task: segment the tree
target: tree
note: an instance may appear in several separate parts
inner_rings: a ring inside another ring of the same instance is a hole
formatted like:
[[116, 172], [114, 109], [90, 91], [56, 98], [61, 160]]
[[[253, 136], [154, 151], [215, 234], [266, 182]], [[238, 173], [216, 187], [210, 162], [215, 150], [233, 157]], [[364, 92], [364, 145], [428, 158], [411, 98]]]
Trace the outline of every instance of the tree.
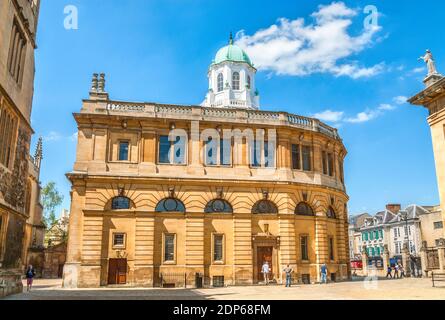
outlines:
[[43, 217], [45, 225], [49, 228], [53, 226], [57, 222], [56, 213], [56, 208], [61, 205], [64, 197], [59, 192], [56, 187], [55, 182], [48, 182], [43, 188], [41, 192], [41, 199], [44, 210], [44, 217]]

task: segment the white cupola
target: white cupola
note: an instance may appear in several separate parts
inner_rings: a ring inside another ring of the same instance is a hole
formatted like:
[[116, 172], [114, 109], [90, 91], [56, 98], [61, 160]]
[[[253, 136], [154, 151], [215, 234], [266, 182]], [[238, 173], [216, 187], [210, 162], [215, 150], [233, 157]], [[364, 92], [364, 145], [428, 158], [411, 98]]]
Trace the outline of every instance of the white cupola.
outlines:
[[255, 84], [255, 75], [257, 71], [247, 54], [239, 47], [233, 43], [233, 38], [231, 33], [229, 44], [218, 51], [212, 64], [210, 65], [208, 74], [209, 82], [209, 90], [205, 100], [202, 105], [208, 107], [236, 108], [259, 109], [259, 94]]

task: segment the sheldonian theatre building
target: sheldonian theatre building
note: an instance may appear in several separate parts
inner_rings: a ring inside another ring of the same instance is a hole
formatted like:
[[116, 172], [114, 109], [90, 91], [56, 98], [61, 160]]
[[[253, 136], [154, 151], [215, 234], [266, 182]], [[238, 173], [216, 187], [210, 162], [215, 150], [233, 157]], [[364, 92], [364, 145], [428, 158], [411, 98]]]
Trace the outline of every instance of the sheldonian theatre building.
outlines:
[[261, 283], [264, 279], [261, 268], [267, 262], [271, 268], [270, 281], [280, 283], [284, 280], [283, 270], [288, 264], [294, 269], [293, 282], [312, 283], [320, 281], [320, 266], [326, 262], [331, 280], [343, 280], [349, 277], [347, 197], [344, 183], [343, 162], [347, 152], [336, 130], [317, 120], [283, 112], [259, 111], [259, 95], [255, 80], [256, 69], [246, 53], [231, 41], [219, 51], [208, 70], [209, 90], [202, 105], [192, 106], [126, 102], [111, 100], [105, 89], [105, 74], [94, 74], [89, 99], [84, 100], [81, 111], [74, 115], [78, 128], [77, 155], [73, 170], [67, 174], [72, 186], [72, 195], [67, 262], [64, 269], [63, 287], [94, 287], [114, 285], [185, 287], [241, 285]]

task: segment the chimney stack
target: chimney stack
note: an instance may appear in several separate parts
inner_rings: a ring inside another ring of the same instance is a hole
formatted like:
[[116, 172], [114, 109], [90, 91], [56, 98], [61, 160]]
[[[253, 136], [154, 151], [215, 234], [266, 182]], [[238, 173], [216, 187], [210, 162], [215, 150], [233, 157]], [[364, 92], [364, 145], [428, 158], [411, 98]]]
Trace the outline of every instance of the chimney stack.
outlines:
[[395, 214], [397, 214], [401, 209], [401, 204], [387, 204], [386, 207], [387, 210]]

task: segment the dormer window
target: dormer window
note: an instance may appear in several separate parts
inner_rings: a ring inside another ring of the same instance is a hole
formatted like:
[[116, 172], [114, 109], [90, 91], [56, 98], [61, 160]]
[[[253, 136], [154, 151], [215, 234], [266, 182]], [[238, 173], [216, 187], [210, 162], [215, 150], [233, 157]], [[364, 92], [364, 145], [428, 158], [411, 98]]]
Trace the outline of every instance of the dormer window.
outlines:
[[234, 72], [232, 76], [232, 89], [235, 90], [240, 90], [240, 74], [238, 72]]
[[247, 88], [250, 89], [251, 87], [251, 78], [248, 74], [247, 79]]

